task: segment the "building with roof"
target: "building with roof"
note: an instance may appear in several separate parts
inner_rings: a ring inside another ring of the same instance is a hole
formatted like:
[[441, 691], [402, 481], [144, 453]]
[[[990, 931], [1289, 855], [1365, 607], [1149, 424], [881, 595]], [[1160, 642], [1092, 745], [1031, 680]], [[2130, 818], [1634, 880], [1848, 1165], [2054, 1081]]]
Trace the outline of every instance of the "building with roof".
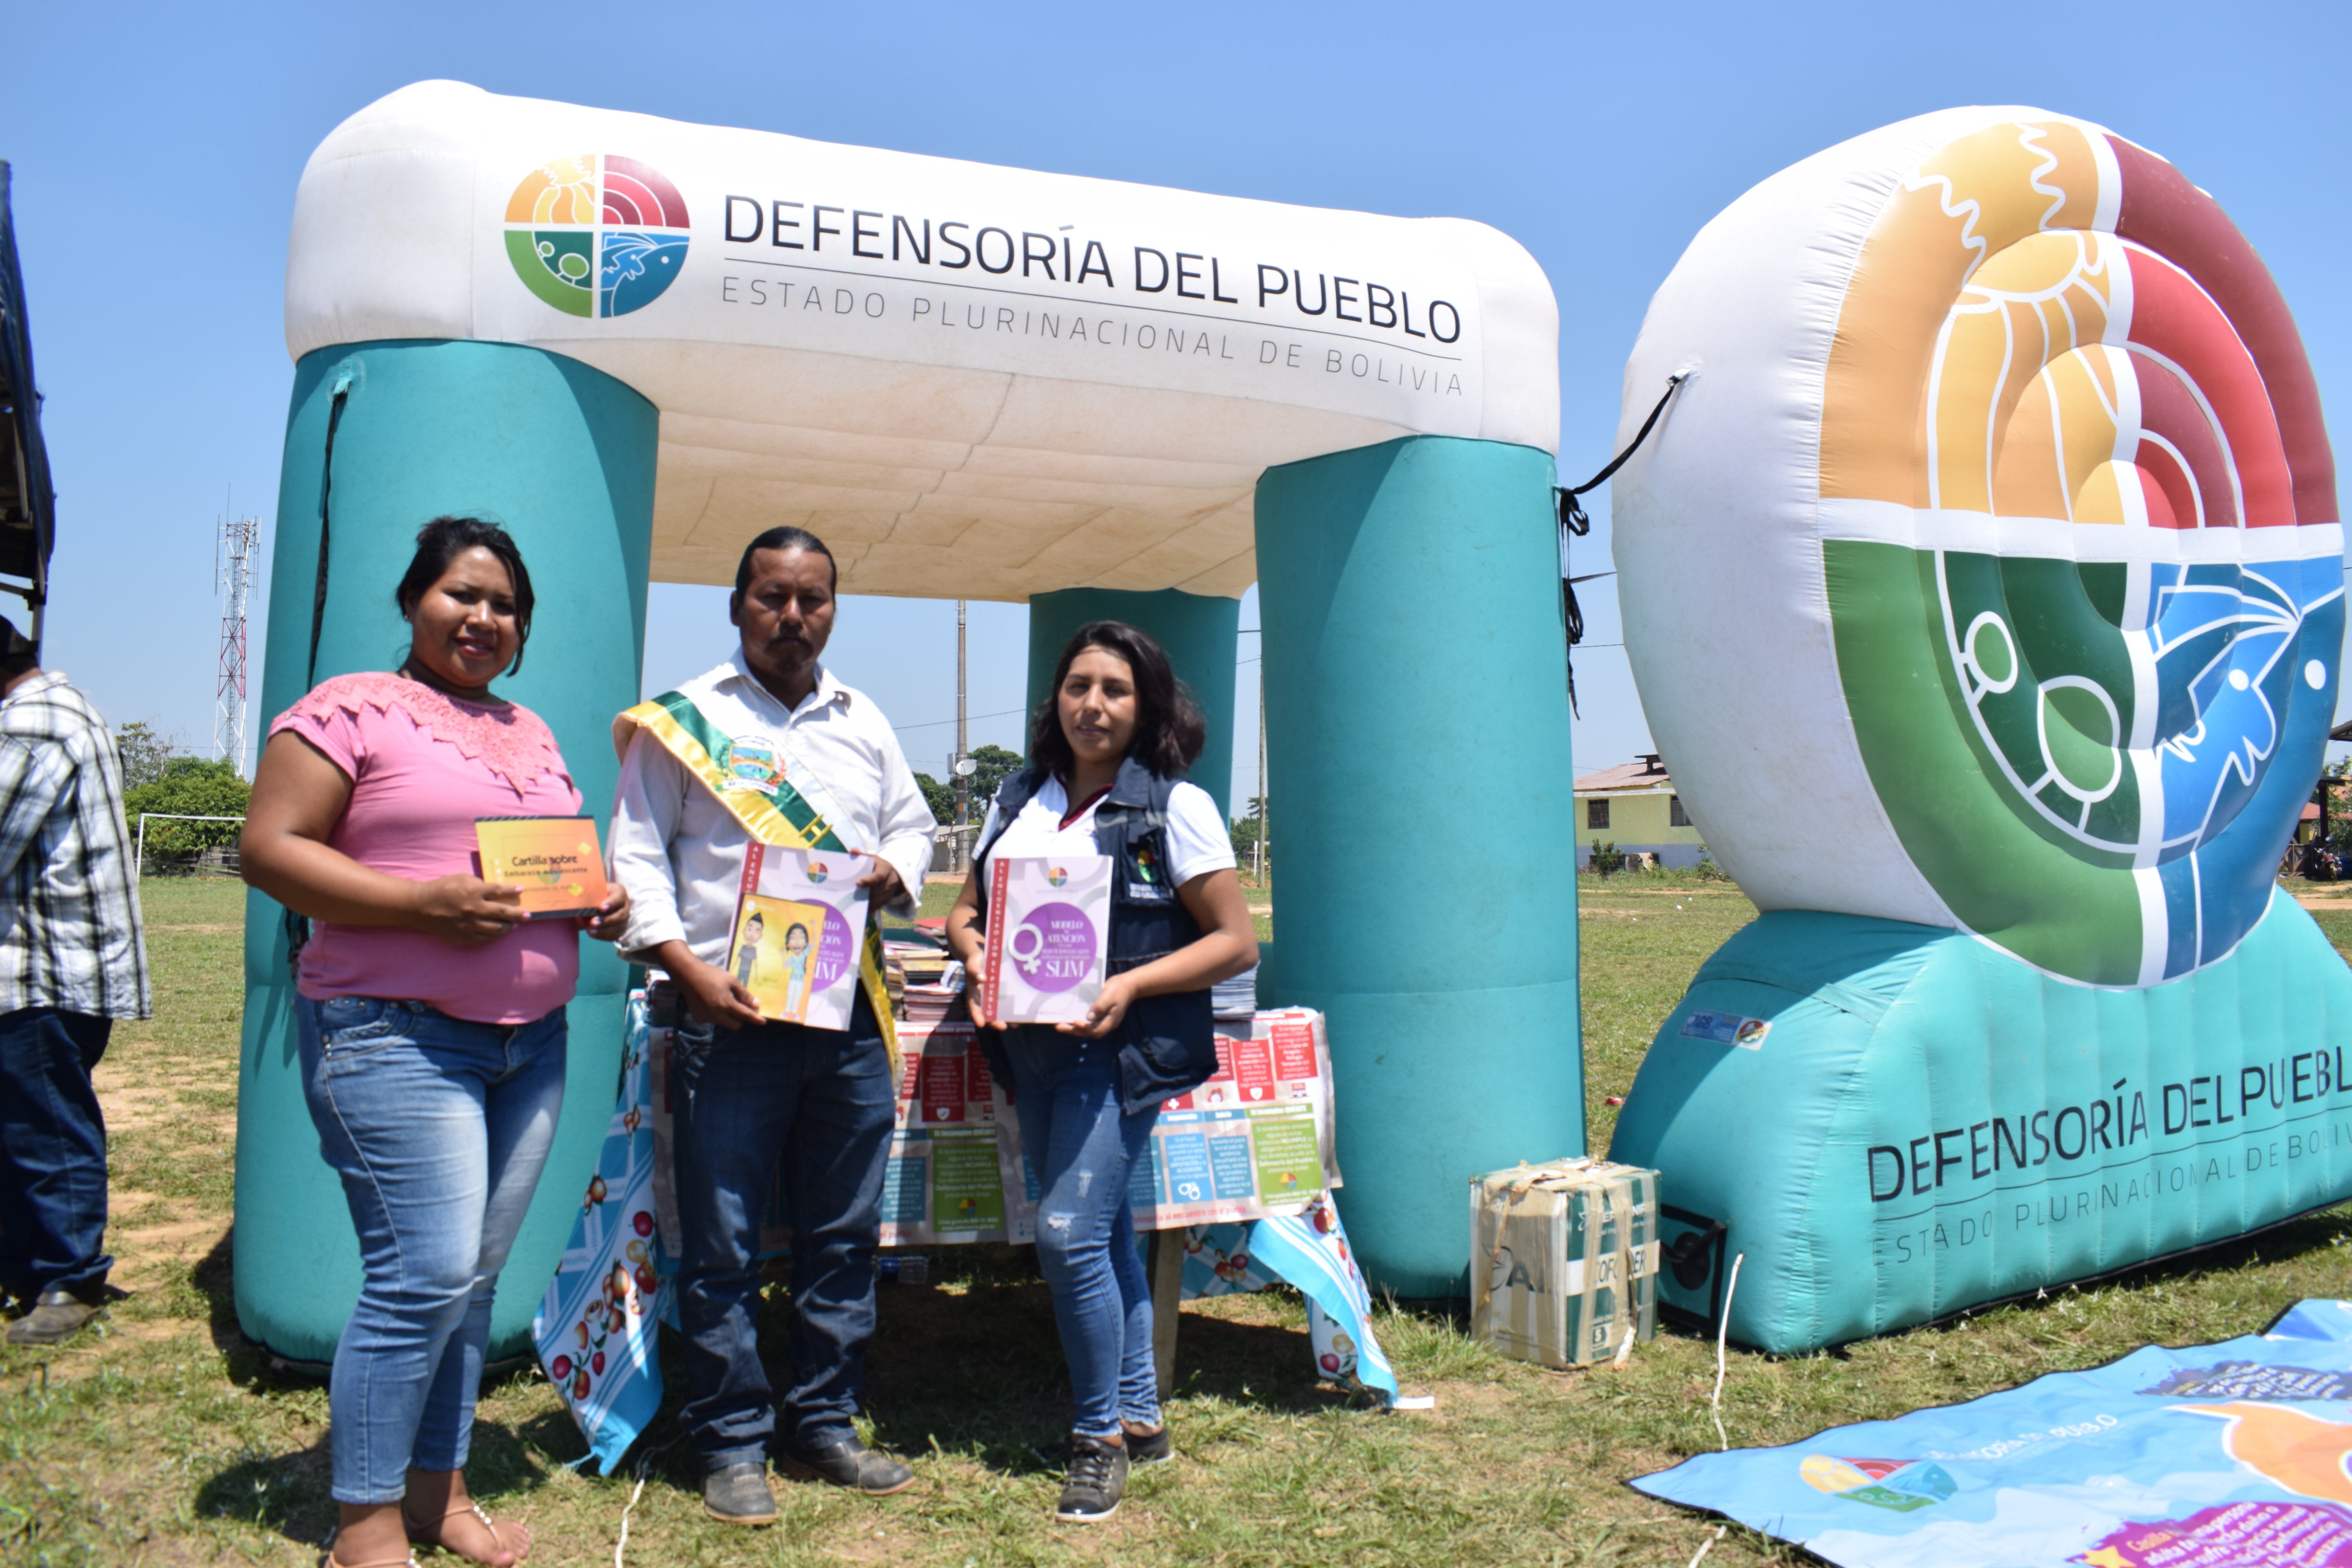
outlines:
[[1634, 761], [1574, 780], [1576, 858], [1579, 868], [1589, 868], [1595, 843], [1612, 847], [1621, 853], [1654, 853], [1663, 867], [1696, 867], [1704, 853], [1703, 836], [1685, 811], [1659, 753], [1643, 753]]

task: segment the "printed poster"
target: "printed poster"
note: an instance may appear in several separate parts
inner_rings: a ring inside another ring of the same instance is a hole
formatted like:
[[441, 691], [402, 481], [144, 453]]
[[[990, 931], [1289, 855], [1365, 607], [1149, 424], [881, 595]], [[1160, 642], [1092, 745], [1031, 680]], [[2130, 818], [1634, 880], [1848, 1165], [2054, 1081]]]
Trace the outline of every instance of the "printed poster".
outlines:
[[2264, 1333], [2179, 1351], [2149, 1346], [2094, 1371], [2054, 1374], [1968, 1403], [1835, 1429], [1783, 1447], [1706, 1454], [1632, 1484], [1652, 1497], [1723, 1514], [1847, 1568], [2352, 1568], [2352, 1300], [2304, 1300]]
[[[1219, 1034], [1219, 1071], [1195, 1092], [1167, 1101], [1129, 1181], [1136, 1224], [1139, 1231], [1228, 1223], [1308, 1212], [1313, 1201], [1339, 1186], [1328, 1046], [1320, 1014], [1302, 1009], [1260, 1015], [1234, 1035]], [[926, 1029], [902, 1026], [898, 1117], [883, 1197], [883, 1246], [1004, 1240], [1032, 1242], [1040, 1184], [1024, 1152], [1009, 1087], [994, 1080], [973, 1025], [952, 1019]]]
[[[1137, 1229], [1154, 1230], [1244, 1221], [1303, 1213], [1315, 1198], [1339, 1185], [1327, 1037], [1319, 1013], [1296, 1009], [1258, 1014], [1237, 1034], [1220, 1025], [1217, 1072], [1196, 1089], [1164, 1102], [1146, 1150], [1130, 1173], [1130, 1195]], [[1039, 1184], [1022, 1144], [1017, 1117], [1008, 1102], [998, 1115], [1012, 1240], [1032, 1241]]]
[[898, 1087], [897, 1124], [885, 1176], [881, 1240], [884, 1247], [1005, 1240], [1009, 1228], [996, 1129], [1002, 1099], [970, 1023], [942, 1023], [926, 1032], [904, 1026], [899, 1032], [903, 1074]]

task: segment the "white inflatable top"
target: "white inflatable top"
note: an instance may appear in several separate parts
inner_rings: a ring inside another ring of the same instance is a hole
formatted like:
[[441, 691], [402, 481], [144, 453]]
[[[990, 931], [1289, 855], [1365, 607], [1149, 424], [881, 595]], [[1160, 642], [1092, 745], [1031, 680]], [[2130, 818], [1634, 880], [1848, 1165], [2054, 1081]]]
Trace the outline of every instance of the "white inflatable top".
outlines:
[[662, 581], [730, 583], [743, 539], [777, 523], [809, 527], [835, 548], [850, 592], [1013, 600], [1073, 585], [1237, 595], [1255, 579], [1251, 493], [1265, 467], [1418, 433], [1485, 438], [1557, 450], [1557, 307], [1547, 279], [1523, 247], [1483, 224], [1314, 209], [847, 146], [516, 98], [438, 80], [394, 92], [341, 124], [311, 155], [296, 195], [285, 320], [292, 354], [373, 340], [440, 338], [526, 343], [576, 358], [628, 383], [662, 411], [652, 574]]

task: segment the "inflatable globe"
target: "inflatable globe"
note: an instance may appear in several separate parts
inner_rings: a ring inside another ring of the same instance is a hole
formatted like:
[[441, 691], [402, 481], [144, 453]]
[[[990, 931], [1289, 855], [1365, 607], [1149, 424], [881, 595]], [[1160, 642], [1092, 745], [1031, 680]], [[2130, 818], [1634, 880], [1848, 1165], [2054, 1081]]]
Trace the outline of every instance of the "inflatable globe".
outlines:
[[[1727, 1257], [1749, 1256], [1734, 1331], [1775, 1349], [1825, 1342], [2226, 1237], [2345, 1194], [2352, 1171], [2327, 1119], [2352, 1002], [2345, 968], [2274, 879], [2326, 743], [2344, 628], [2343, 542], [2318, 394], [2292, 316], [2265, 268], [2216, 202], [2162, 158], [2096, 125], [2033, 110], [1978, 108], [1923, 116], [1836, 146], [1760, 184], [1701, 231], [1654, 299], [1625, 374], [1627, 436], [1680, 374], [1665, 419], [1617, 480], [1613, 513], [1630, 657], [1654, 733], [1712, 851], [1767, 913], [1704, 970], [1630, 1095], [1613, 1154], [1664, 1168], [1667, 1199], [1727, 1226]], [[1799, 1134], [1750, 1147], [1707, 1131], [1734, 1092], [1787, 1100]], [[1683, 1033], [1695, 1010], [1762, 1022], [1743, 1046]]]

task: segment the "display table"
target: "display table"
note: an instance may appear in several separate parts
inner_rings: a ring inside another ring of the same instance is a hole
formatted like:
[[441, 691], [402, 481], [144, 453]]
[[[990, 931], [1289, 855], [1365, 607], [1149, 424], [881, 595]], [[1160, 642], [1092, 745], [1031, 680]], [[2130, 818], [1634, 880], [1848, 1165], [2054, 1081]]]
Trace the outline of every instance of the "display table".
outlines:
[[[1130, 1186], [1138, 1231], [1150, 1232], [1156, 1365], [1161, 1395], [1172, 1391], [1181, 1300], [1289, 1283], [1306, 1296], [1317, 1375], [1393, 1401], [1397, 1384], [1371, 1334], [1370, 1293], [1339, 1219], [1328, 1043], [1319, 1015], [1294, 1009], [1221, 1023], [1219, 1072], [1192, 1093], [1167, 1101]], [[639, 990], [629, 997], [622, 1082], [603, 1152], [568, 1246], [532, 1328], [542, 1363], [591, 1445], [589, 1458], [609, 1471], [660, 1407], [657, 1324], [677, 1321], [669, 1287], [682, 1246], [672, 1187], [667, 1071], [676, 1025]], [[898, 1119], [885, 1181], [881, 1242], [886, 1248], [1034, 1240], [1037, 1187], [1004, 1087], [993, 1081], [970, 1024], [902, 1025]], [[780, 1166], [761, 1241], [772, 1257], [789, 1250]]]

